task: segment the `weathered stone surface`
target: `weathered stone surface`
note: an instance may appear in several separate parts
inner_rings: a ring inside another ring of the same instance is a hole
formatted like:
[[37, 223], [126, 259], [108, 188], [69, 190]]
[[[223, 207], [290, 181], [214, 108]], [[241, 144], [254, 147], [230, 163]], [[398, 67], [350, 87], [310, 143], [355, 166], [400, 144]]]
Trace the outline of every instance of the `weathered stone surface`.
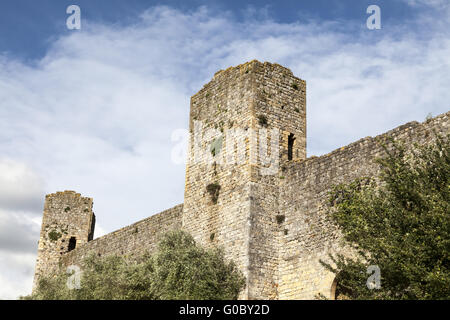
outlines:
[[[348, 253], [341, 244], [339, 230], [325, 218], [325, 208], [329, 191], [334, 184], [350, 181], [358, 177], [376, 175], [380, 168], [372, 161], [383, 153], [379, 141], [388, 137], [404, 140], [411, 146], [413, 142], [428, 143], [433, 139], [433, 131], [448, 133], [449, 112], [422, 123], [408, 123], [375, 138], [367, 137], [323, 156], [306, 158], [306, 82], [293, 75], [290, 70], [279, 65], [253, 61], [215, 73], [211, 81], [191, 98], [190, 123], [190, 144], [187, 161], [184, 203], [92, 241], [94, 218], [92, 211], [92, 199], [84, 198], [72, 191], [47, 195], [38, 254], [35, 281], [41, 276], [72, 264], [78, 264], [90, 251], [100, 255], [112, 254], [138, 256], [147, 251], [152, 252], [160, 236], [168, 230], [182, 228], [190, 232], [202, 246], [223, 246], [227, 258], [234, 260], [247, 278], [247, 286], [239, 298], [246, 299], [314, 299], [319, 292], [330, 298], [334, 276], [322, 267], [318, 260], [327, 260], [329, 253], [341, 252]], [[68, 241], [74, 236], [77, 242], [74, 250], [68, 251]], [[272, 158], [273, 162], [265, 162], [266, 151]], [[274, 128], [278, 135], [271, 135]], [[263, 135], [266, 130], [268, 138]]]
[[60, 257], [67, 253], [69, 249], [69, 243], [74, 240], [74, 246], [81, 246], [91, 240], [93, 236], [95, 223], [95, 216], [92, 210], [93, 202], [92, 198], [85, 198], [73, 191], [65, 191], [47, 195], [45, 201], [43, 217], [38, 249], [38, 253], [35, 271], [34, 286], [40, 275], [47, 274], [57, 270]]

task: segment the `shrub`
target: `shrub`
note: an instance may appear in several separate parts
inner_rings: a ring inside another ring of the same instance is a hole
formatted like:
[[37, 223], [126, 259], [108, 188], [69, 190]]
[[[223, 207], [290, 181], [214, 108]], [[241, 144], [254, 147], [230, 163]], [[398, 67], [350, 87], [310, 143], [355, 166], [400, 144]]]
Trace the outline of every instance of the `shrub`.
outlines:
[[136, 300], [161, 299], [165, 300], [184, 299], [237, 299], [239, 293], [245, 286], [245, 278], [233, 262], [226, 261], [222, 249], [205, 249], [197, 245], [192, 236], [185, 232], [177, 230], [166, 233], [161, 240], [154, 255], [147, 254], [134, 261], [118, 256], [97, 257], [94, 253], [90, 255], [83, 261], [81, 279], [81, 288], [70, 290], [66, 284], [70, 276], [65, 273], [59, 273], [51, 277], [41, 279], [34, 293], [20, 299], [47, 300]]
[[61, 239], [62, 234], [56, 231], [57, 230], [53, 230], [48, 233], [49, 240], [50, 239], [52, 241], [57, 241], [60, 237]]
[[[354, 249], [355, 257], [351, 258], [342, 255], [330, 256], [335, 267], [323, 262], [324, 266], [337, 274], [338, 283], [337, 288], [345, 298], [356, 299], [450, 299], [450, 262], [449, 257], [450, 229], [450, 134], [444, 137], [438, 136], [433, 144], [415, 145], [408, 153], [404, 144], [393, 142], [393, 148], [385, 148], [386, 156], [377, 161], [382, 168], [378, 179], [381, 183], [375, 183], [375, 179], [360, 178], [349, 184], [342, 184], [335, 187], [331, 193], [329, 213], [331, 218], [340, 228], [348, 245]], [[379, 267], [381, 278], [381, 288], [371, 290], [366, 287], [367, 269], [371, 264]]]

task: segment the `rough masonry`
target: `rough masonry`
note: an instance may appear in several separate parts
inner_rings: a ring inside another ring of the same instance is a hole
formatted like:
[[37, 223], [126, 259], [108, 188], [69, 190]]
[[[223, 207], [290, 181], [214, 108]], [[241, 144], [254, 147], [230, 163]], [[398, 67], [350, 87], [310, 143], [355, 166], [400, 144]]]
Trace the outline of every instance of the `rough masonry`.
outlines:
[[138, 256], [147, 251], [152, 252], [162, 234], [171, 229], [183, 229], [191, 233], [197, 242], [205, 246], [220, 246], [225, 249], [226, 257], [235, 261], [247, 279], [246, 289], [240, 294], [240, 299], [315, 299], [319, 293], [333, 299], [334, 275], [323, 268], [319, 260], [328, 261], [328, 253], [345, 252], [338, 229], [326, 219], [326, 208], [329, 192], [333, 185], [365, 176], [375, 176], [379, 170], [373, 159], [384, 155], [379, 141], [402, 140], [410, 145], [414, 142], [427, 143], [433, 140], [435, 132], [445, 134], [449, 132], [449, 112], [421, 123], [411, 122], [376, 137], [368, 137], [319, 157], [306, 157], [306, 82], [294, 76], [290, 70], [277, 64], [254, 61], [216, 72], [211, 81], [191, 98], [189, 127], [190, 141], [186, 170], [184, 203], [101, 237], [93, 239], [95, 216], [92, 210], [93, 200], [72, 191], [59, 192], [46, 197], [36, 265], [35, 283], [42, 277], [73, 264], [79, 264], [85, 256], [93, 252], [99, 256], [112, 255]]

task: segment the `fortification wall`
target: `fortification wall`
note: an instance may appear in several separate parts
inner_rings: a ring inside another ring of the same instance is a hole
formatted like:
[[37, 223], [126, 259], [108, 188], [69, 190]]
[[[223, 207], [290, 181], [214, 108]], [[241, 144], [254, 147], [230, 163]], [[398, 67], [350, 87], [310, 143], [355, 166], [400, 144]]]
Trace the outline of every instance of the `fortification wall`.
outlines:
[[135, 223], [93, 240], [80, 246], [73, 250], [61, 256], [60, 261], [62, 267], [66, 267], [70, 265], [80, 265], [84, 258], [93, 252], [99, 256], [117, 255], [124, 256], [131, 258], [140, 256], [146, 252], [151, 252], [155, 249], [160, 237], [167, 231], [181, 228], [181, 217], [183, 209], [183, 203], [170, 209], [166, 210]]
[[283, 232], [279, 250], [279, 299], [314, 299], [319, 292], [330, 298], [334, 275], [324, 269], [319, 260], [330, 262], [328, 258], [328, 253], [348, 252], [339, 241], [341, 237], [337, 228], [326, 219], [326, 209], [330, 188], [334, 185], [345, 182], [349, 182], [356, 178], [366, 176], [375, 176], [379, 171], [379, 165], [374, 163], [374, 159], [384, 155], [382, 147], [377, 143], [378, 139], [385, 141], [387, 137], [391, 137], [395, 140], [403, 140], [411, 146], [414, 141], [420, 144], [430, 142], [434, 137], [433, 130], [443, 134], [449, 134], [449, 123], [450, 111], [423, 123], [411, 122], [373, 138], [367, 137], [320, 157], [313, 157], [301, 162], [296, 162], [289, 166], [284, 174], [286, 178], [280, 189], [280, 210], [285, 216], [285, 221], [279, 225], [280, 232]]
[[[257, 299], [276, 299], [278, 295], [278, 252], [280, 236], [277, 226], [277, 215], [279, 215], [279, 187], [281, 171], [285, 164], [296, 159], [305, 159], [306, 155], [306, 82], [294, 76], [290, 70], [277, 64], [264, 63], [257, 63], [252, 71], [255, 79], [255, 102], [252, 109], [254, 117], [253, 127], [258, 134], [258, 148], [252, 151], [257, 159], [251, 169], [251, 192], [250, 224], [249, 245], [249, 264], [251, 271], [249, 275], [249, 297]], [[274, 154], [271, 133], [273, 129], [279, 130], [278, 154]], [[289, 134], [296, 138], [292, 144], [291, 161], [288, 156], [288, 146]], [[260, 125], [258, 117], [263, 114], [268, 122], [264, 125]], [[263, 130], [268, 130], [268, 140], [264, 141], [261, 134]], [[262, 158], [267, 154], [272, 161], [270, 164], [265, 164]], [[267, 142], [267, 150], [261, 150], [261, 146]], [[274, 170], [266, 171], [270, 165]]]
[[[47, 196], [39, 246], [35, 280], [42, 274], [48, 274], [58, 266], [80, 265], [84, 257], [93, 252], [99, 256], [116, 255], [135, 257], [154, 250], [161, 235], [169, 230], [182, 228], [192, 234], [198, 243], [206, 247], [219, 246], [225, 249], [226, 258], [234, 260], [247, 279], [247, 285], [240, 299], [314, 299], [318, 293], [330, 296], [334, 275], [323, 268], [319, 260], [328, 261], [328, 253], [347, 252], [340, 242], [340, 231], [326, 219], [326, 207], [331, 186], [363, 176], [375, 176], [380, 168], [372, 161], [383, 154], [383, 150], [376, 140], [391, 137], [412, 142], [425, 143], [433, 139], [433, 129], [445, 134], [449, 132], [449, 112], [423, 123], [411, 122], [374, 138], [367, 137], [323, 156], [306, 158], [306, 82], [294, 76], [290, 70], [279, 65], [254, 60], [216, 73], [211, 81], [191, 98], [190, 123], [190, 146], [187, 160], [184, 203], [91, 241], [95, 219], [92, 209], [92, 200], [74, 192], [57, 193]], [[69, 251], [71, 238], [76, 238], [76, 248]], [[272, 129], [279, 130], [279, 135], [272, 137]], [[272, 138], [279, 144], [272, 151]]]

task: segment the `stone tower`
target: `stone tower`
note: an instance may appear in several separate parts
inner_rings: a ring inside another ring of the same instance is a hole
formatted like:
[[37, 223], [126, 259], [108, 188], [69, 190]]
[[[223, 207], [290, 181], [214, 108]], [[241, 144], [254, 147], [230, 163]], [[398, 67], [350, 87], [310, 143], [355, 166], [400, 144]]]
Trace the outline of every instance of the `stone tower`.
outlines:
[[43, 216], [40, 237], [38, 247], [38, 253], [33, 287], [35, 287], [40, 276], [47, 275], [57, 270], [60, 257], [64, 254], [74, 249], [80, 245], [92, 240], [95, 226], [95, 216], [92, 210], [93, 202], [92, 198], [81, 197], [81, 195], [73, 191], [66, 191], [47, 195], [45, 200]]
[[185, 194], [182, 221], [183, 228], [192, 234], [199, 243], [206, 246], [218, 244], [224, 248], [227, 257], [234, 260], [247, 278], [247, 287], [240, 297], [246, 299], [273, 298], [277, 296], [277, 278], [278, 242], [282, 231], [278, 226], [283, 217], [278, 211], [278, 200], [280, 181], [288, 163], [306, 158], [306, 82], [292, 75], [290, 70], [277, 64], [263, 63], [252, 61], [216, 73], [211, 81], [191, 98], [190, 121], [190, 143], [186, 171]]

